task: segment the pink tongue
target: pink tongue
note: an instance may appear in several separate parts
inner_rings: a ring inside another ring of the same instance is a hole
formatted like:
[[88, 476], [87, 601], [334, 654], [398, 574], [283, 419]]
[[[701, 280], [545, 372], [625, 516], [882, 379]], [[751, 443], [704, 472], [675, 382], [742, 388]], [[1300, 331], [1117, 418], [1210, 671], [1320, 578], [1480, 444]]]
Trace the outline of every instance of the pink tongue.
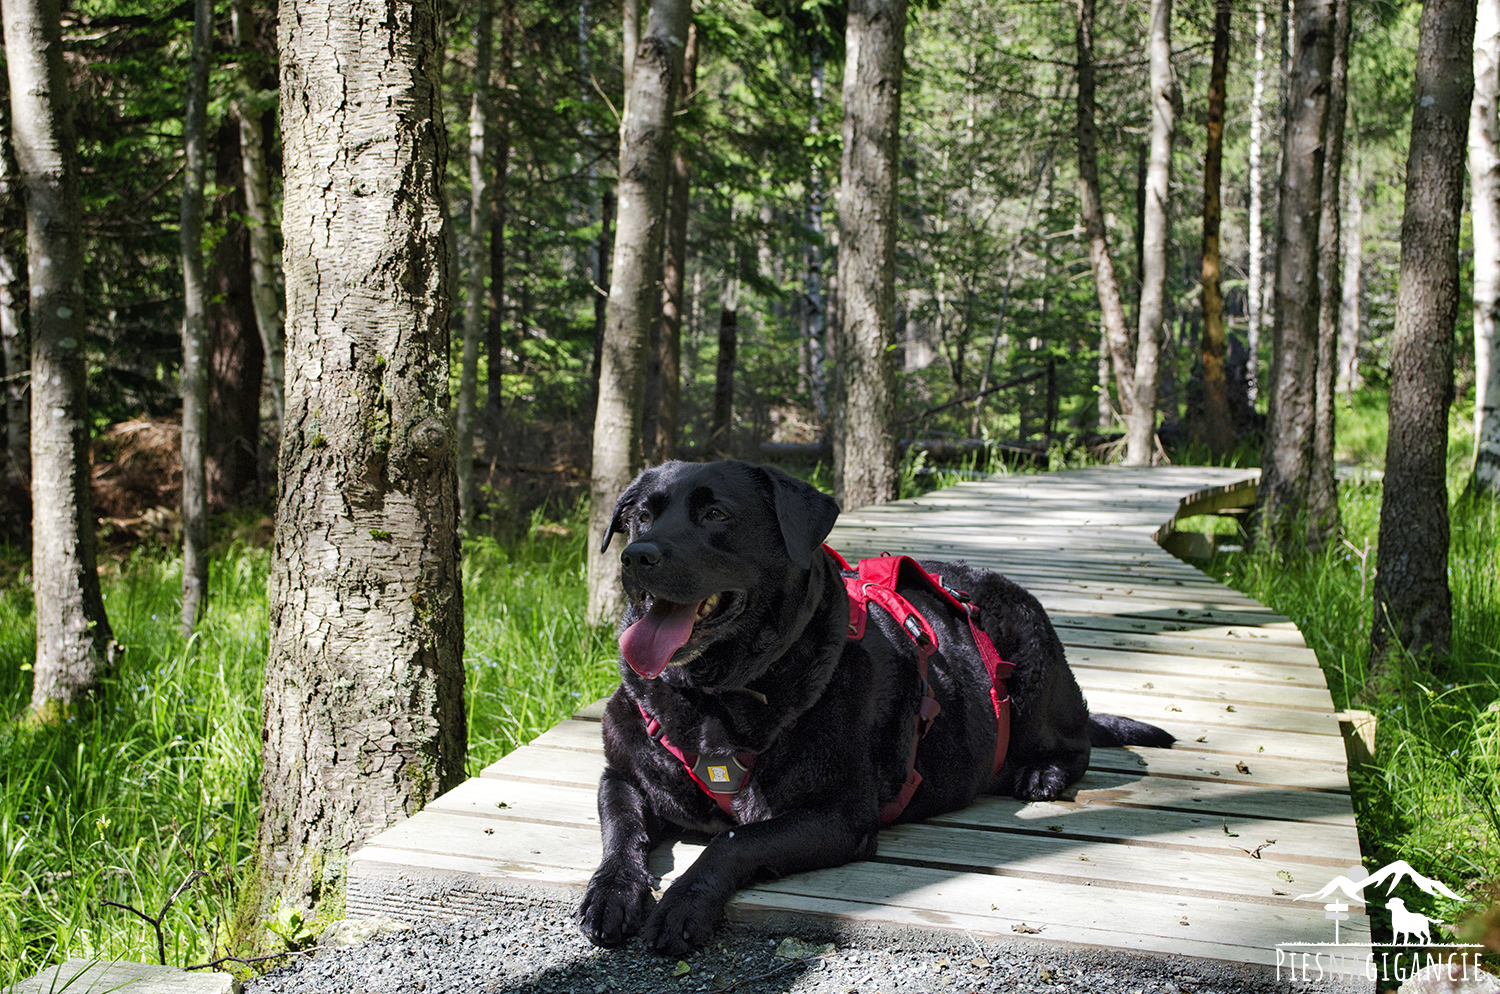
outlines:
[[699, 603], [680, 604], [657, 599], [644, 617], [629, 627], [620, 637], [620, 649], [628, 664], [643, 677], [654, 678], [666, 668], [671, 657], [690, 637]]

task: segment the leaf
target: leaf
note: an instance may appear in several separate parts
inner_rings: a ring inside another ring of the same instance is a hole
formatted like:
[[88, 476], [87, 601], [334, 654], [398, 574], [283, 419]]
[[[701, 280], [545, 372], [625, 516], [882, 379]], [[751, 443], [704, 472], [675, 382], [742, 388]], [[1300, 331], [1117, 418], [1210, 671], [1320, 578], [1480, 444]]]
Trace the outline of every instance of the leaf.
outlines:
[[1288, 883], [1294, 882], [1294, 878], [1289, 871], [1284, 869], [1277, 871], [1277, 877]]
[[1034, 934], [1042, 932], [1046, 926], [1032, 927], [1023, 922], [1012, 924], [1012, 931], [1025, 934]]
[[1238, 772], [1244, 775], [1250, 775], [1251, 771], [1247, 764], [1242, 761], [1238, 761], [1236, 764], [1236, 768]]
[[1223, 823], [1223, 830], [1225, 835], [1231, 837], [1239, 837], [1239, 833], [1235, 833], [1230, 831], [1227, 826], [1227, 819]]
[[679, 959], [672, 973], [673, 978], [679, 978], [688, 974], [692, 967], [685, 961]]
[[803, 960], [819, 956], [832, 955], [836, 950], [833, 943], [818, 945], [806, 942], [795, 937], [788, 936], [781, 941], [773, 954], [777, 958], [792, 960]]

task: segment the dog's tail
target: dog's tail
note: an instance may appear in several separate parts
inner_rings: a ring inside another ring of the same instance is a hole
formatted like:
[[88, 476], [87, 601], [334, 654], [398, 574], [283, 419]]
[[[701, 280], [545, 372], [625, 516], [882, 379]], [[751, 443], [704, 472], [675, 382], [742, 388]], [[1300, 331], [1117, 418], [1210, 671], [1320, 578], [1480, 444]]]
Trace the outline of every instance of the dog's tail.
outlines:
[[1113, 747], [1136, 745], [1168, 748], [1175, 742], [1175, 737], [1159, 727], [1130, 718], [1109, 714], [1090, 714], [1088, 725], [1091, 747]]

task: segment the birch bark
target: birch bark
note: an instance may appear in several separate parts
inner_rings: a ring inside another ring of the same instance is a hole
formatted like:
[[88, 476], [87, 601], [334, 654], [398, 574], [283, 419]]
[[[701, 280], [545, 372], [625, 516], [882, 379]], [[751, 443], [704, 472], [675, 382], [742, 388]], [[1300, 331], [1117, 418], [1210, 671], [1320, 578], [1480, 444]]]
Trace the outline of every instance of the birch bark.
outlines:
[[488, 239], [493, 210], [486, 142], [491, 130], [491, 102], [490, 98], [493, 9], [491, 0], [478, 0], [475, 13], [474, 62], [469, 120], [468, 169], [471, 189], [466, 290], [463, 320], [459, 390], [455, 420], [457, 475], [461, 525], [466, 530], [472, 527], [475, 516], [474, 467], [474, 435], [476, 424], [479, 340], [484, 314], [485, 278], [491, 262]]
[[1500, 497], [1500, 340], [1497, 336], [1497, 320], [1500, 316], [1500, 128], [1497, 124], [1497, 106], [1500, 102], [1500, 0], [1478, 0], [1474, 54], [1474, 93], [1470, 115], [1468, 146], [1474, 250], [1474, 320], [1476, 391], [1474, 414], [1475, 452], [1468, 493]]
[[615, 620], [624, 604], [618, 580], [618, 562], [595, 543], [606, 534], [616, 500], [643, 465], [642, 418], [646, 368], [646, 343], [659, 291], [656, 284], [664, 225], [664, 192], [672, 142], [673, 115], [679, 90], [690, 15], [689, 0], [652, 0], [645, 32], [632, 59], [627, 108], [621, 125], [617, 225], [602, 346], [591, 472], [587, 619], [595, 625]]
[[95, 560], [95, 539], [88, 469], [89, 423], [86, 404], [85, 332], [78, 283], [82, 265], [81, 224], [75, 142], [67, 89], [57, 0], [0, 0], [11, 106], [11, 138], [25, 199], [31, 354], [32, 571], [37, 637], [31, 708], [35, 719], [54, 722], [79, 700], [93, 692], [114, 651], [111, 632], [100, 592]]
[[269, 594], [271, 633], [263, 708], [261, 805], [253, 905], [314, 909], [341, 901], [350, 850], [463, 779], [466, 741], [454, 443], [449, 415], [448, 254], [440, 189], [447, 154], [441, 110], [437, 0], [391, 5], [374, 0], [285, 0], [280, 11], [281, 92], [286, 174], [283, 227], [288, 316], [286, 420], [281, 440], [276, 534]]

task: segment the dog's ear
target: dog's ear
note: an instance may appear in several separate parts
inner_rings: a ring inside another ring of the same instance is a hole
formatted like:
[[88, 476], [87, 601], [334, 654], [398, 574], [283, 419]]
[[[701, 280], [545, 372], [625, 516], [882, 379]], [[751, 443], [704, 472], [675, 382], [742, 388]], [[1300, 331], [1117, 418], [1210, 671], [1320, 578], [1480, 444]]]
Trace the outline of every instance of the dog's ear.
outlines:
[[616, 503], [610, 523], [605, 531], [600, 549], [601, 554], [606, 551], [611, 543], [613, 535], [617, 533], [625, 534], [629, 531], [623, 516], [640, 495], [643, 489], [648, 473], [642, 473], [623, 491]]
[[766, 476], [771, 486], [774, 508], [789, 557], [798, 567], [807, 568], [811, 563], [813, 554], [818, 550], [833, 526], [840, 511], [839, 505], [830, 497], [809, 484], [775, 467], [763, 466], [761, 470]]

